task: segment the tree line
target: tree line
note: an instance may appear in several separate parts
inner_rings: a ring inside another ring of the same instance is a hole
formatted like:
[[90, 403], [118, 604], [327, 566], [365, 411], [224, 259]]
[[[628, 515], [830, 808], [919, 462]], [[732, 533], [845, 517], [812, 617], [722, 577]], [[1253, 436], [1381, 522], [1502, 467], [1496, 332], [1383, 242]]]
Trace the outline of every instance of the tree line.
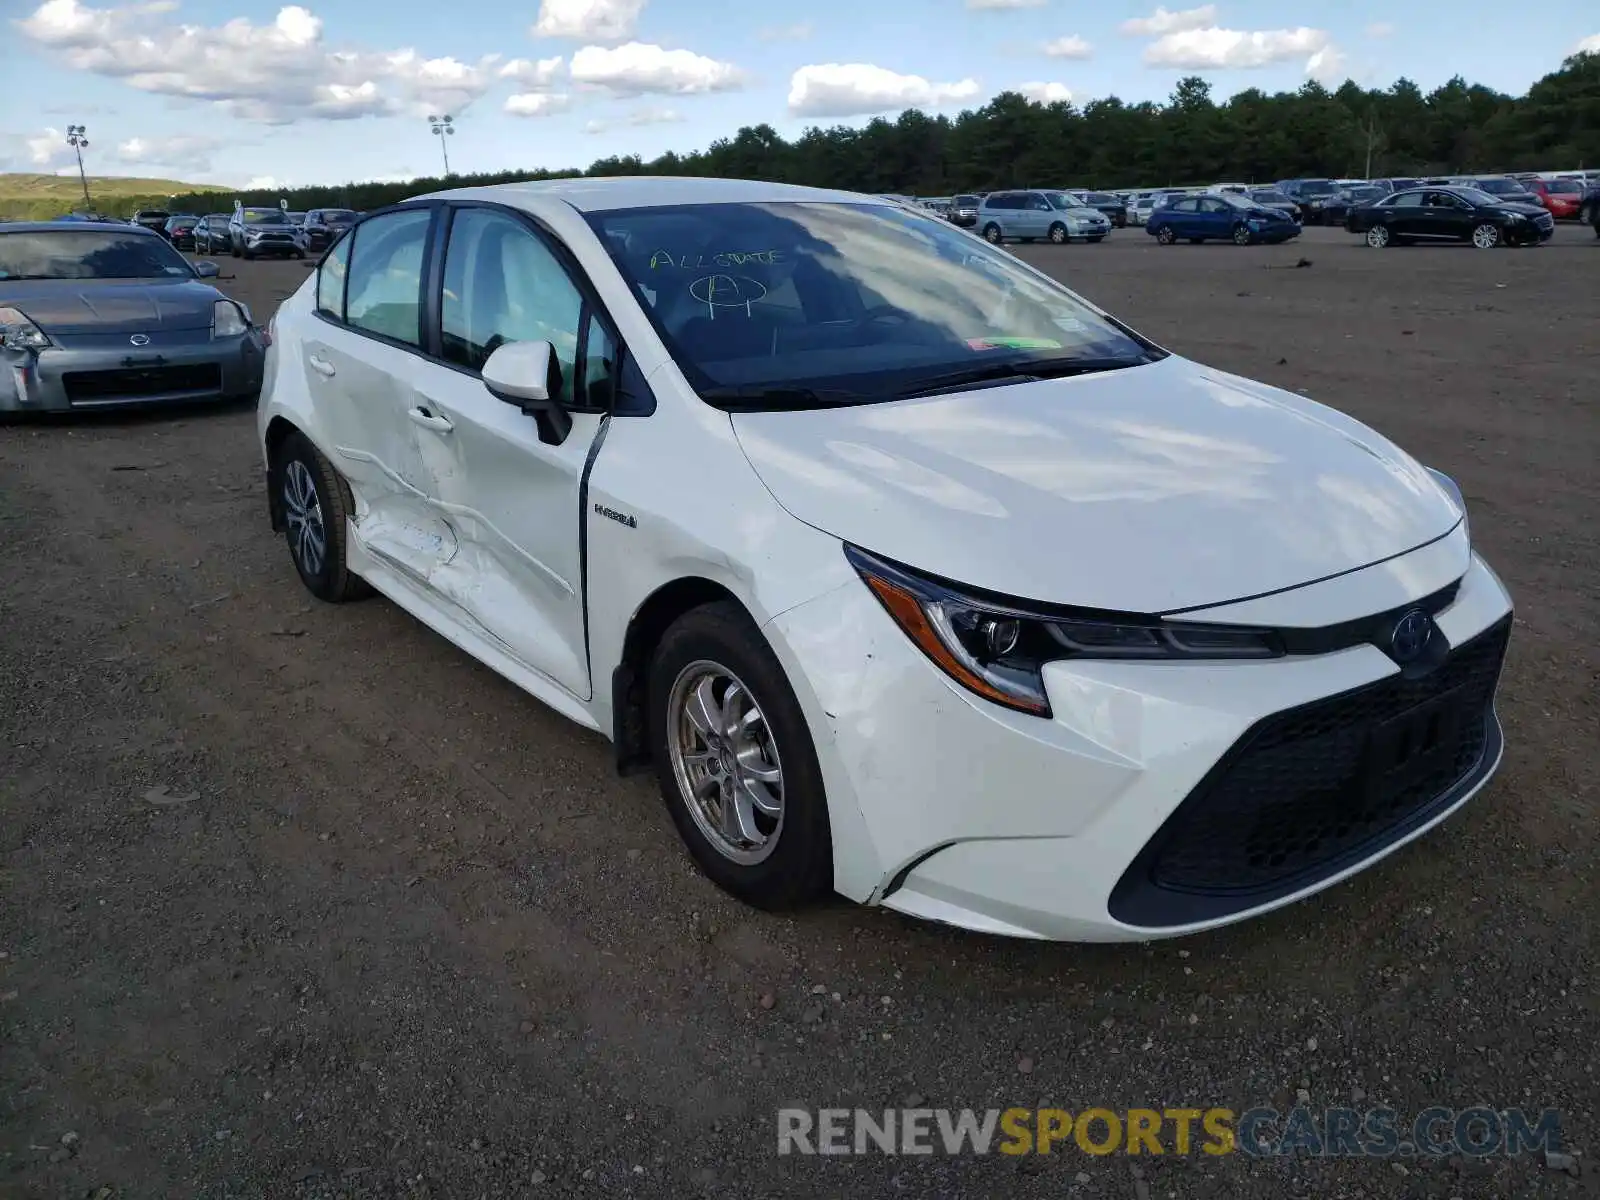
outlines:
[[[1574, 55], [1518, 98], [1457, 77], [1427, 93], [1403, 77], [1386, 89], [1365, 89], [1350, 81], [1334, 91], [1310, 81], [1295, 91], [1270, 94], [1251, 88], [1217, 104], [1203, 77], [1182, 78], [1166, 102], [1129, 104], [1113, 97], [1088, 102], [1039, 104], [1011, 91], [953, 117], [912, 110], [858, 127], [811, 128], [789, 142], [767, 124], [746, 127], [698, 152], [603, 158], [584, 170], [536, 170], [291, 189], [281, 193], [240, 193], [243, 203], [275, 205], [284, 197], [293, 209], [336, 206], [367, 210], [438, 188], [579, 176], [670, 175], [734, 177], [923, 196], [1020, 186], [1117, 188], [1203, 184], [1225, 179], [1252, 182], [1307, 176], [1360, 177], [1573, 168], [1600, 165], [1600, 53]], [[217, 207], [217, 194], [177, 197], [179, 210], [206, 211]]]

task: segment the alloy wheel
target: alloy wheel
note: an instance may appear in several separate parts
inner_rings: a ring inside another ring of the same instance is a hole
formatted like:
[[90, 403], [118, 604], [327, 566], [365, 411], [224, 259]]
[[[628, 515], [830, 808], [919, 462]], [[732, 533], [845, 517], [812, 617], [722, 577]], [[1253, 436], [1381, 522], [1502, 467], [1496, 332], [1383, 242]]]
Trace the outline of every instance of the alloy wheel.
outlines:
[[1051, 242], [1057, 244], [1061, 244], [1067, 241], [1067, 232], [1064, 226], [1057, 224], [1052, 226], [1049, 232], [1049, 237]]
[[1487, 222], [1477, 226], [1472, 232], [1472, 244], [1479, 249], [1492, 249], [1500, 243], [1500, 231], [1498, 227]]
[[718, 853], [731, 862], [750, 866], [764, 861], [776, 849], [784, 820], [784, 776], [778, 749], [766, 718], [748, 687], [729, 668], [702, 658], [685, 666], [672, 685], [667, 702], [667, 749], [676, 783], [694, 824]]
[[1249, 230], [1245, 225], [1241, 225], [1235, 228], [1233, 235], [1233, 240], [1236, 245], [1248, 245], [1251, 239]]
[[1366, 241], [1369, 246], [1375, 248], [1382, 248], [1388, 245], [1390, 237], [1387, 227], [1383, 225], [1376, 225], [1367, 230]]
[[296, 457], [287, 463], [284, 474], [283, 493], [285, 519], [292, 551], [297, 564], [305, 575], [315, 578], [321, 574], [326, 558], [326, 533], [320, 499], [310, 470], [304, 462]]

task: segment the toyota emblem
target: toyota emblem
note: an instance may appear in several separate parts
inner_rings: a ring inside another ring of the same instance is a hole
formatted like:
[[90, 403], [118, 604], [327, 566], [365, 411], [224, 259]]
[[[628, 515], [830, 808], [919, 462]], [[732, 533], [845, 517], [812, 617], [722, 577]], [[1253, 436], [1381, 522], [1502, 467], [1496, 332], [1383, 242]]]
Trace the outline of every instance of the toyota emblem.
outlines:
[[129, 340], [132, 345], [141, 347], [149, 344], [150, 340], [149, 336], [141, 333], [132, 335]]
[[1431, 617], [1422, 609], [1414, 609], [1401, 616], [1394, 627], [1390, 641], [1390, 655], [1397, 663], [1404, 665], [1415, 661], [1426, 649], [1433, 635], [1435, 627]]

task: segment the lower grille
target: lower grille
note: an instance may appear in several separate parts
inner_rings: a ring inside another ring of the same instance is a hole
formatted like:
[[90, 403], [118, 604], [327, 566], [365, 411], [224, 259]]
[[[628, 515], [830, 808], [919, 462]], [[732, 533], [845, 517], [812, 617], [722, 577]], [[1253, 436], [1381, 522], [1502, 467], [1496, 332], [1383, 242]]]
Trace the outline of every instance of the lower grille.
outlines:
[[1223, 916], [1287, 895], [1369, 857], [1444, 809], [1491, 766], [1500, 749], [1492, 702], [1509, 640], [1510, 616], [1455, 650], [1437, 667], [1419, 678], [1396, 675], [1360, 689], [1268, 717], [1249, 730], [1168, 819], [1114, 888], [1109, 910], [1119, 921], [1146, 926], [1176, 925]]
[[223, 383], [220, 364], [211, 363], [77, 372], [65, 372], [62, 377], [63, 386], [70, 403], [86, 403], [117, 400], [130, 400], [175, 394], [219, 392]]

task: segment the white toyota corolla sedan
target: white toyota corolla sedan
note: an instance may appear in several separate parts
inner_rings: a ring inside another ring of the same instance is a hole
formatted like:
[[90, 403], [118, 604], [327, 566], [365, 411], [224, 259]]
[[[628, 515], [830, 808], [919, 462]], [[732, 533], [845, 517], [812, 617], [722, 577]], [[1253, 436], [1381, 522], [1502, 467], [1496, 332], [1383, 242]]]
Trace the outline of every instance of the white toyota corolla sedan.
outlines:
[[760, 907], [789, 906], [827, 892], [972, 929], [1059, 940], [1132, 940], [1191, 933], [1281, 907], [1349, 876], [1435, 826], [1486, 784], [1503, 755], [1494, 699], [1512, 621], [1509, 594], [1471, 547], [1462, 495], [1451, 481], [1339, 411], [1173, 355], [1015, 257], [941, 221], [876, 197], [753, 182], [647, 178], [565, 180], [440, 192], [367, 215], [276, 314], [259, 417], [272, 516], [306, 588], [328, 602], [377, 591], [548, 705], [613, 741], [619, 770], [652, 770], [689, 851], [718, 885]]

